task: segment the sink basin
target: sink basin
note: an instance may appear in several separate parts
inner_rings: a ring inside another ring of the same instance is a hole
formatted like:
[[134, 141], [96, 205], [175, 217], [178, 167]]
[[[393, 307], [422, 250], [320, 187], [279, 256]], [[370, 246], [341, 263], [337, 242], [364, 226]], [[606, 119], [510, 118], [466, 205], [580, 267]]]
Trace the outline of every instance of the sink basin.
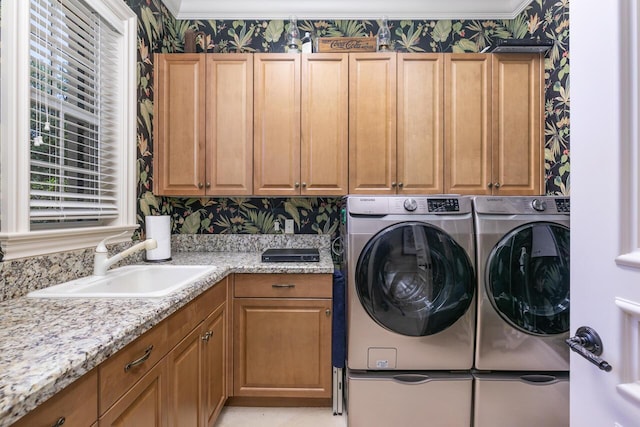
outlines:
[[133, 265], [108, 270], [105, 276], [89, 276], [28, 293], [26, 297], [45, 298], [101, 297], [118, 298], [145, 298], [164, 297], [183, 288], [216, 270], [216, 266], [190, 265]]

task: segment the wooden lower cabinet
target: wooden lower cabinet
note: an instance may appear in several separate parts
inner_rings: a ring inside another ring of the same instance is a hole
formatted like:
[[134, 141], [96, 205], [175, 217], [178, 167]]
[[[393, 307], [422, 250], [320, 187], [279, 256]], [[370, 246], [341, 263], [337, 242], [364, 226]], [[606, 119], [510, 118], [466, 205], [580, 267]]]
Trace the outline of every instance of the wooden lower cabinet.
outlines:
[[203, 410], [206, 426], [213, 426], [223, 407], [227, 398], [227, 373], [228, 367], [227, 350], [229, 345], [228, 338], [227, 306], [224, 304], [214, 311], [204, 322], [202, 331], [205, 335], [210, 333], [210, 338], [204, 341], [202, 354], [203, 404]]
[[167, 417], [167, 371], [166, 358], [164, 358], [154, 366], [118, 400], [99, 420], [99, 427], [115, 426], [122, 427], [166, 427]]
[[226, 399], [226, 355], [225, 348], [226, 338], [225, 305], [222, 304], [167, 355], [168, 371], [168, 384], [169, 426], [212, 426], [220, 412]]
[[[236, 275], [234, 306], [234, 397], [317, 398], [331, 398], [331, 333], [332, 309], [330, 276], [321, 279], [308, 275], [310, 281], [324, 280], [328, 283], [305, 283], [304, 275]], [[285, 296], [288, 291], [294, 296], [299, 293], [312, 294], [315, 285], [318, 289], [315, 296], [299, 298]], [[240, 295], [255, 295], [258, 297], [237, 297]], [[278, 293], [279, 297], [270, 296]]]
[[[125, 426], [146, 427], [187, 426], [192, 427], [213, 426], [227, 397], [227, 310], [226, 306], [228, 278], [220, 282], [135, 341], [111, 357], [100, 366], [100, 413], [99, 426]], [[155, 348], [161, 349], [162, 345], [157, 344], [158, 337], [162, 339], [165, 351], [157, 353], [152, 363], [154, 352], [144, 361], [139, 363], [126, 374], [122, 368], [125, 360], [131, 360], [153, 342]]]
[[[81, 426], [91, 426], [97, 419], [98, 414], [97, 401], [97, 370], [94, 369], [70, 385], [14, 424], [13, 427], [50, 427], [58, 425]], [[79, 406], [78, 402], [83, 402]]]

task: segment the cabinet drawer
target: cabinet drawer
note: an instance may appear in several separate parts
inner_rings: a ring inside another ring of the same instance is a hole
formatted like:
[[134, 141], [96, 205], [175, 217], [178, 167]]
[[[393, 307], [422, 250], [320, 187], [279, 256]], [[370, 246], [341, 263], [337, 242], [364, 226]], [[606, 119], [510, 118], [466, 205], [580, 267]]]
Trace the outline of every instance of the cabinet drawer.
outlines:
[[118, 400], [120, 396], [149, 371], [168, 351], [167, 339], [168, 335], [168, 322], [162, 322], [103, 362], [99, 367], [99, 409], [101, 415]]
[[295, 298], [332, 298], [332, 274], [235, 274], [234, 297]]
[[[98, 379], [97, 370], [93, 370], [82, 377], [57, 394], [14, 424], [13, 427], [49, 427], [63, 423], [70, 426], [90, 426], [96, 421], [98, 416], [97, 405], [97, 387]], [[82, 405], [77, 403], [82, 401]]]
[[176, 345], [187, 335], [217, 307], [226, 301], [227, 293], [227, 284], [228, 278], [225, 278], [204, 292], [204, 293], [169, 317], [168, 322], [169, 324], [168, 329], [169, 333], [168, 340], [168, 349], [172, 348]]

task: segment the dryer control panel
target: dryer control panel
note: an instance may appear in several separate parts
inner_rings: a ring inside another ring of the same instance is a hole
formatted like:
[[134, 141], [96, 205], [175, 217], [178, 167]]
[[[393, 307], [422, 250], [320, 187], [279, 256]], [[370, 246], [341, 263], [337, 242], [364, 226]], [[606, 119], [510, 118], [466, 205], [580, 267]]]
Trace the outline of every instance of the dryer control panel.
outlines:
[[539, 215], [570, 214], [570, 199], [566, 197], [556, 196], [506, 196], [502, 197], [488, 196], [478, 196], [474, 198], [475, 204], [475, 209], [478, 214], [510, 214]]

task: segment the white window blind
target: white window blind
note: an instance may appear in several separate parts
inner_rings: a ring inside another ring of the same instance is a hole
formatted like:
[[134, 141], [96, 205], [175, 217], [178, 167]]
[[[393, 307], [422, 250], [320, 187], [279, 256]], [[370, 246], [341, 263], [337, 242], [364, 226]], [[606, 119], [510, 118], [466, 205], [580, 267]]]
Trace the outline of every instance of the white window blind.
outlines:
[[35, 0], [30, 2], [30, 201], [30, 220], [32, 228], [57, 228], [63, 225], [76, 227], [101, 225], [106, 220], [118, 217], [118, 166], [117, 115], [119, 87], [119, 59], [118, 48], [121, 35], [110, 26], [82, 0]]

